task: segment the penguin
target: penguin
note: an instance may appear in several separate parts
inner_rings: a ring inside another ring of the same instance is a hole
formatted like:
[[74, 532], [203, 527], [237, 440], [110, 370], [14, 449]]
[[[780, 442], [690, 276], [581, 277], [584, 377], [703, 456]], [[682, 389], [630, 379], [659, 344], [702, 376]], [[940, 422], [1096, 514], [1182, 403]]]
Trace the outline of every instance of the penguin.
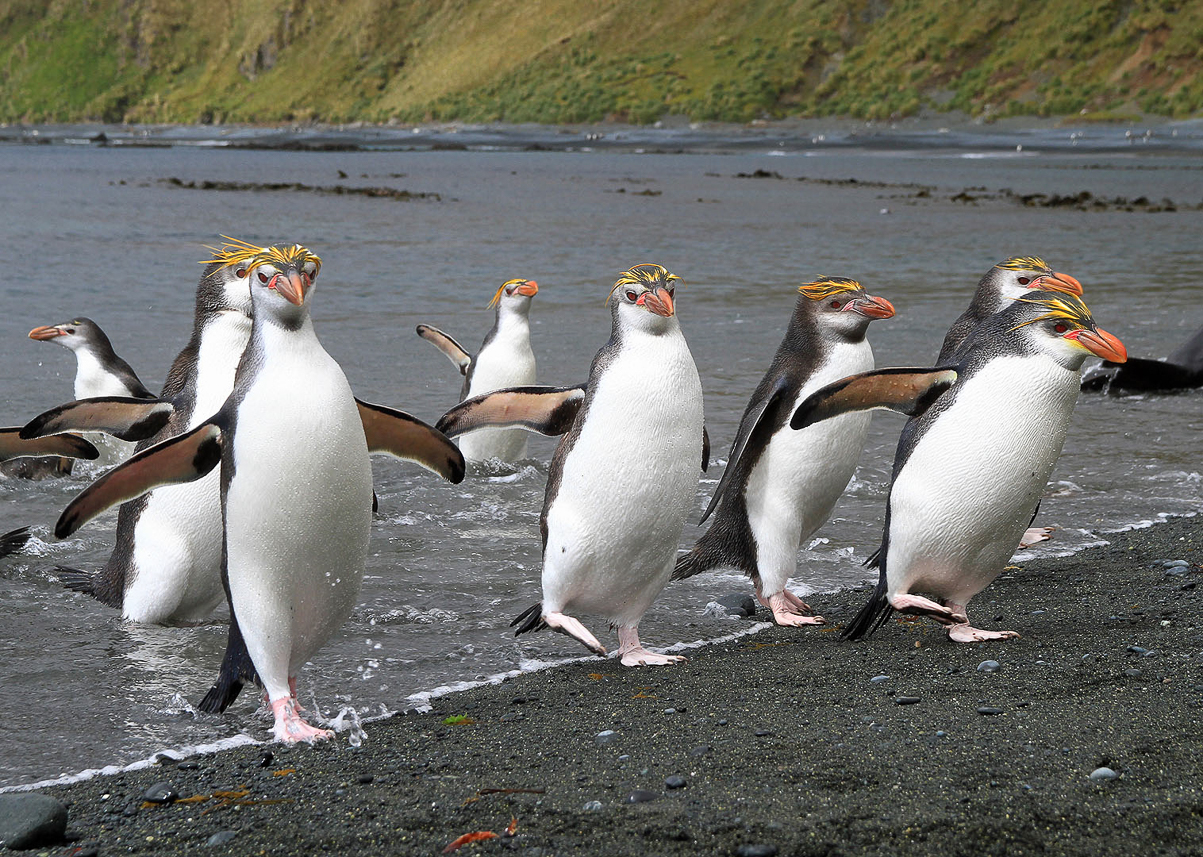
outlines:
[[309, 307], [319, 266], [317, 258], [299, 245], [269, 248], [236, 263], [250, 281], [254, 320], [249, 342], [239, 362], [232, 392], [216, 412], [199, 420], [195, 428], [146, 449], [89, 486], [66, 507], [56, 526], [56, 536], [66, 537], [109, 505], [130, 499], [156, 485], [195, 481], [216, 470], [220, 478], [222, 578], [231, 609], [230, 637], [214, 693], [225, 693], [227, 705], [245, 679], [261, 682], [273, 713], [275, 738], [286, 743], [313, 742], [333, 735], [306, 722], [296, 698], [296, 673], [339, 629], [355, 605], [367, 555], [373, 491], [369, 452], [386, 452], [415, 461], [456, 483], [464, 478], [464, 460], [458, 449], [438, 432], [406, 414], [355, 400], [342, 369], [318, 342]]
[[969, 306], [947, 331], [935, 364], [940, 366], [955, 353], [974, 328], [983, 321], [1003, 309], [1016, 299], [1032, 291], [1056, 291], [1080, 297], [1083, 293], [1081, 283], [1071, 275], [1054, 272], [1042, 258], [1034, 256], [1015, 256], [1007, 259], [991, 268], [980, 280]]
[[[532, 299], [538, 292], [538, 284], [533, 280], [518, 278], [502, 283], [488, 305], [496, 308], [495, 321], [475, 356], [470, 355], [459, 343], [438, 328], [424, 324], [417, 325], [417, 334], [433, 344], [450, 359], [464, 377], [459, 401], [504, 388], [533, 385], [536, 380], [536, 360], [530, 344], [529, 313]], [[520, 429], [484, 429], [459, 437], [458, 444], [467, 461], [477, 465], [491, 461], [507, 464], [526, 458], [527, 453], [527, 433]]]
[[[103, 568], [95, 572], [58, 567], [59, 580], [69, 589], [90, 595], [103, 603], [121, 610], [125, 620], [153, 624], [176, 625], [203, 622], [226, 599], [221, 582], [221, 533], [220, 484], [216, 473], [196, 482], [161, 487], [120, 507], [114, 549]], [[138, 451], [190, 430], [221, 407], [233, 388], [235, 371], [250, 335], [252, 319], [249, 262], [270, 249], [230, 239], [207, 260], [196, 292], [193, 330], [189, 341], [174, 360], [158, 399], [109, 396], [72, 402], [33, 418], [22, 430], [24, 437], [37, 437], [71, 429], [96, 429], [126, 440], [140, 440]], [[297, 265], [311, 260], [319, 268], [321, 260], [301, 246], [288, 257]]]
[[785, 587], [795, 567], [800, 544], [822, 526], [853, 475], [869, 430], [870, 412], [851, 413], [797, 432], [787, 426], [794, 409], [813, 392], [836, 380], [874, 368], [874, 356], [865, 335], [871, 321], [894, 316], [891, 302], [867, 294], [856, 280], [824, 277], [798, 287], [799, 294], [782, 343], [745, 409], [722, 479], [702, 518], [703, 522], [717, 509], [713, 524], [690, 551], [677, 560], [672, 579], [683, 579], [710, 569], [733, 566], [752, 577], [759, 602], [771, 610], [776, 624], [794, 626], [824, 623], [823, 617], [808, 615], [811, 608]]
[[620, 662], [625, 666], [658, 665], [684, 660], [678, 656], [650, 652], [639, 642], [638, 625], [646, 610], [669, 581], [686, 516], [696, 492], [701, 443], [703, 470], [709, 454], [703, 423], [703, 397], [698, 372], [676, 316], [675, 289], [681, 279], [658, 264], [640, 264], [621, 274], [607, 299], [611, 312], [612, 336], [594, 358], [586, 384], [567, 388], [531, 387], [510, 388], [466, 400], [447, 413], [435, 426], [453, 437], [482, 426], [524, 427], [550, 436], [563, 435], [551, 461], [540, 523], [542, 546], [542, 599], [511, 622], [517, 634], [548, 628], [567, 634], [600, 656], [607, 650], [573, 613], [599, 614], [618, 630]]
[[1097, 364], [1083, 375], [1082, 391], [1103, 391], [1114, 395], [1123, 392], [1165, 392], [1203, 387], [1203, 326], [1164, 360], [1129, 358], [1123, 365], [1108, 361]]
[[825, 387], [801, 404], [790, 420], [796, 430], [835, 415], [873, 407], [890, 407], [910, 415], [897, 447], [881, 545], [866, 564], [879, 569], [879, 578], [871, 599], [842, 632], [843, 639], [862, 639], [882, 625], [892, 611], [930, 617], [942, 625], [951, 641], [968, 643], [1014, 638], [1017, 632], [973, 628], [967, 613], [968, 602], [1000, 573], [1017, 545], [1061, 451], [1078, 395], [1082, 364], [1091, 355], [1122, 363], [1127, 352], [1118, 338], [1097, 327], [1087, 306], [1071, 294], [1042, 291], [1020, 298], [976, 327], [946, 365], [929, 370], [890, 369], [860, 374]]
[[74, 385], [74, 399], [110, 396], [152, 399], [156, 397], [141, 381], [128, 363], [116, 354], [108, 337], [94, 321], [82, 316], [70, 321], [55, 325], [36, 327], [27, 334], [31, 340], [53, 342], [69, 349], [74, 353], [77, 363]]
[[[0, 428], [0, 462], [33, 458], [50, 455], [71, 460], [78, 458], [95, 461], [100, 452], [87, 440], [76, 435], [64, 434], [33, 440], [24, 440], [19, 437], [19, 427]], [[26, 526], [0, 534], [0, 558], [22, 552], [32, 537], [30, 527]]]

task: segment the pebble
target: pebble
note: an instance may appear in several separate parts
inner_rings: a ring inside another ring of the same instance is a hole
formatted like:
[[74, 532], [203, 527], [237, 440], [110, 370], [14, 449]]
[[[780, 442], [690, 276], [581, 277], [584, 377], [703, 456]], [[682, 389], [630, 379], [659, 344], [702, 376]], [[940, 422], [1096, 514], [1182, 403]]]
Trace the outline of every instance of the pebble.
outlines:
[[152, 785], [145, 790], [142, 796], [145, 801], [157, 804], [164, 804], [171, 803], [178, 799], [179, 794], [171, 783], [164, 781]]
[[999, 708], [991, 706], [980, 706], [975, 709], [978, 714], [986, 716], [999, 715], [1003, 713], [1003, 710]]
[[762, 729], [754, 732], [756, 737], [771, 737], [773, 734], [772, 730]]
[[206, 845], [210, 847], [215, 847], [230, 844], [237, 836], [237, 832], [232, 830], [222, 830], [211, 835], [206, 841]]
[[582, 810], [588, 812], [600, 811], [603, 805], [599, 800], [592, 800], [585, 803]]
[[993, 660], [985, 660], [977, 665], [977, 671], [984, 673], [992, 673], [997, 672], [1000, 668], [1000, 662]]
[[871, 678], [869, 682], [877, 684], [890, 680], [890, 676], [882, 674], [884, 675], [878, 675]]
[[602, 746], [613, 744], [617, 739], [617, 734], [612, 730], [604, 730], [596, 735], [594, 740], [597, 745]]
[[677, 709], [671, 707], [664, 709], [663, 713], [666, 715], [672, 715], [677, 713]]
[[894, 699], [896, 705], [911, 705], [919, 703], [922, 699], [920, 697], [912, 696], [899, 696]]
[[687, 785], [687, 781], [683, 776], [677, 775], [671, 775], [666, 777], [664, 782], [666, 787], [669, 789], [678, 789], [683, 788]]
[[1124, 671], [1124, 675], [1128, 677], [1137, 678], [1141, 677], [1143, 675], [1143, 671], [1139, 669], [1135, 668], [1131, 668]]
[[358, 777], [358, 783], [366, 785], [374, 783], [375, 776], [370, 774], [365, 774]]
[[709, 754], [712, 749], [709, 745], [700, 745], [695, 747], [690, 751], [692, 756], [701, 756]]
[[624, 762], [629, 761], [630, 757], [628, 754], [623, 754], [618, 757], [618, 762]]
[[659, 796], [654, 792], [642, 789], [636, 789], [630, 793], [626, 799], [628, 803], [641, 803], [654, 801]]
[[755, 599], [743, 593], [733, 593], [714, 599], [717, 603], [727, 610], [728, 614], [745, 618], [755, 615], [757, 606]]
[[274, 756], [271, 750], [261, 752], [258, 767], [265, 768], [273, 764]]
[[775, 845], [759, 843], [757, 844], [747, 844], [740, 846], [737, 850], [738, 857], [775, 857], [779, 851]]
[[935, 733], [937, 738], [942, 738], [947, 736], [946, 732], [942, 730], [940, 730]]
[[1112, 769], [1104, 766], [1095, 769], [1089, 776], [1091, 780], [1110, 780], [1118, 777], [1118, 773]]
[[54, 845], [63, 841], [67, 823], [67, 807], [52, 797], [35, 793], [10, 793], [0, 795], [0, 842], [9, 849], [26, 849]]
[[189, 770], [199, 770], [200, 764], [194, 761], [181, 761], [176, 766], [178, 770], [188, 771]]

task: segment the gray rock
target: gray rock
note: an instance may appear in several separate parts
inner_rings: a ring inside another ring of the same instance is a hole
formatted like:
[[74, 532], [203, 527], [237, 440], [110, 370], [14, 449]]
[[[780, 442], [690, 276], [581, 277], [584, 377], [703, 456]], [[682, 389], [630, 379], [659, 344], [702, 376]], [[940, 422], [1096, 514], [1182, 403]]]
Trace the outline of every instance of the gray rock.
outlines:
[[775, 857], [779, 851], [775, 845], [759, 843], [757, 844], [747, 844], [740, 846], [737, 850], [738, 857]]
[[600, 811], [603, 806], [601, 802], [597, 800], [592, 800], [585, 803], [583, 807], [583, 811], [590, 812]]
[[142, 796], [145, 801], [157, 804], [164, 804], [171, 803], [178, 799], [179, 795], [171, 783], [164, 781], [152, 785], [146, 789]]
[[1097, 768], [1089, 774], [1090, 779], [1098, 781], [1105, 780], [1111, 780], [1118, 777], [1118, 773], [1111, 768], [1103, 766]]
[[997, 672], [1000, 668], [1000, 663], [994, 660], [985, 660], [977, 665], [977, 671], [984, 673], [992, 673]]
[[975, 709], [977, 713], [984, 716], [1002, 715], [1003, 710], [999, 708], [991, 706], [980, 706]]
[[226, 845], [233, 841], [237, 836], [237, 832], [232, 830], [223, 830], [211, 835], [206, 841], [206, 845], [210, 847], [216, 847]]
[[687, 781], [683, 776], [677, 775], [671, 775], [665, 778], [665, 786], [669, 789], [678, 789], [683, 788], [687, 785]]
[[595, 743], [600, 746], [607, 746], [613, 744], [618, 738], [617, 733], [612, 730], [604, 730], [595, 736]]
[[756, 614], [757, 604], [754, 598], [746, 594], [740, 593], [734, 593], [718, 597], [715, 601], [727, 610], [729, 615], [734, 615], [745, 618]]
[[878, 675], [871, 678], [869, 682], [877, 684], [890, 680], [890, 676], [886, 675]]
[[38, 793], [12, 793], [0, 795], [0, 843], [12, 850], [25, 849], [54, 845], [63, 841], [67, 823], [67, 808], [56, 799]]
[[894, 699], [896, 705], [911, 705], [918, 704], [921, 700], [921, 698], [916, 696], [899, 696]]
[[659, 796], [654, 792], [642, 789], [636, 789], [629, 794], [626, 800], [629, 803], [641, 803], [654, 801]]

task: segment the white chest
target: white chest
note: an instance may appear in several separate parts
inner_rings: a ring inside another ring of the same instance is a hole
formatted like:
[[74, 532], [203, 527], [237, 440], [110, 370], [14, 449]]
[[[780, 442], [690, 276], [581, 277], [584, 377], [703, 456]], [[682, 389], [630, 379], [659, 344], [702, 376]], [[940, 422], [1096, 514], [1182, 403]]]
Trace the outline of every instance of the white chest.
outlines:
[[197, 359], [195, 385], [195, 404], [187, 428], [194, 428], [219, 410], [230, 394], [238, 365], [250, 335], [251, 322], [242, 312], [226, 311], [209, 320], [202, 335]]

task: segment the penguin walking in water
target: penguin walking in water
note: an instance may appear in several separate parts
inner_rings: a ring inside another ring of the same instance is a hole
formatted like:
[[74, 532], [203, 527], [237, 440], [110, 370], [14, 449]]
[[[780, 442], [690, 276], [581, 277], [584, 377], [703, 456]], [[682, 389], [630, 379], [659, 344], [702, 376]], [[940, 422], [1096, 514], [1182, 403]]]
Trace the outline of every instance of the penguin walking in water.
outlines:
[[870, 426], [870, 412], [849, 413], [796, 432], [787, 425], [795, 408], [813, 392], [836, 380], [874, 368], [874, 354], [865, 336], [870, 322], [895, 315], [890, 301], [867, 294], [855, 279], [822, 278], [802, 286], [784, 338], [745, 410], [723, 476], [703, 516], [703, 522], [717, 509], [712, 525], [689, 552], [678, 559], [672, 579], [682, 579], [719, 567], [739, 568], [753, 579], [759, 602], [770, 609], [777, 625], [798, 626], [825, 622], [785, 586], [794, 571], [801, 542], [822, 527], [855, 471]]
[[467, 400], [445, 414], [436, 426], [452, 437], [482, 426], [518, 426], [550, 436], [564, 435], [551, 461], [540, 525], [543, 547], [542, 600], [514, 619], [518, 634], [548, 628], [567, 634], [598, 655], [607, 650], [574, 614], [597, 613], [618, 629], [620, 661], [627, 666], [667, 664], [683, 658], [647, 651], [640, 642], [637, 628], [644, 613], [669, 580], [686, 516], [696, 492], [699, 462], [704, 470], [708, 455], [699, 375], [675, 314], [675, 288], [680, 279], [658, 264], [641, 264], [620, 275], [610, 295], [612, 334], [593, 360], [587, 383], [571, 388], [515, 387]]
[[185, 433], [144, 450], [85, 489], [61, 515], [55, 534], [64, 538], [108, 506], [132, 498], [156, 485], [199, 480], [220, 465], [222, 574], [232, 613], [230, 638], [218, 680], [205, 710], [231, 702], [244, 680], [255, 678], [264, 688], [274, 716], [274, 736], [283, 742], [314, 741], [333, 735], [306, 722], [296, 698], [296, 674], [352, 613], [362, 579], [368, 546], [373, 491], [369, 452], [386, 452], [417, 462], [456, 483], [464, 477], [463, 456], [442, 434], [404, 413], [356, 401], [340, 367], [323, 349], [315, 333], [309, 307], [318, 266], [315, 257], [297, 245], [288, 248], [272, 247], [241, 263], [251, 286], [254, 321], [249, 343], [240, 361], [232, 391], [219, 410]]
[[[221, 511], [219, 474], [213, 473], [200, 481], [160, 487], [124, 505], [119, 509], [114, 550], [103, 568], [95, 572], [59, 567], [60, 580], [70, 589], [91, 595], [103, 603], [121, 610], [126, 620], [155, 624], [192, 624], [203, 621], [226, 599], [221, 580]], [[189, 341], [173, 362], [161, 394], [156, 400], [111, 395], [68, 403], [38, 416], [21, 430], [24, 437], [40, 437], [61, 431], [96, 429], [126, 440], [140, 440], [138, 451], [193, 429], [222, 406], [233, 388], [235, 372], [250, 335], [252, 320], [249, 262], [272, 249], [229, 239], [206, 264], [196, 292], [194, 323]], [[302, 246], [274, 248], [283, 262], [320, 269], [320, 259]]]
[[881, 571], [872, 598], [843, 631], [844, 639], [866, 638], [895, 611], [929, 617], [942, 624], [953, 642], [975, 642], [1016, 637], [1015, 631], [990, 631], [973, 627], [967, 613], [968, 602], [1000, 573], [1017, 545], [1061, 451], [1078, 395], [1081, 368], [1088, 355], [1123, 363], [1126, 353], [1120, 340], [1097, 327], [1088, 309], [1076, 296], [1053, 292], [1039, 292], [1019, 299], [975, 328], [946, 366], [930, 370], [885, 369], [842, 380], [815, 393], [792, 415], [791, 426], [800, 429], [832, 416], [873, 407], [890, 407], [911, 415], [901, 435], [893, 467], [882, 544], [867, 563]]
[[[530, 344], [529, 314], [532, 298], [539, 292], [535, 280], [517, 278], [503, 283], [488, 305], [496, 308], [495, 323], [486, 336], [477, 354], [473, 356], [449, 335], [430, 325], [418, 324], [417, 334], [433, 344], [456, 366], [464, 377], [460, 401], [504, 388], [533, 385], [536, 380], [536, 360]], [[527, 454], [527, 433], [520, 429], [481, 429], [459, 437], [457, 442], [468, 463], [479, 464], [494, 461], [506, 464], [523, 459]]]
[[1123, 364], [1105, 361], [1093, 367], [1083, 375], [1082, 391], [1102, 391], [1110, 394], [1177, 391], [1203, 387], [1203, 326], [1164, 360], [1130, 358]]

